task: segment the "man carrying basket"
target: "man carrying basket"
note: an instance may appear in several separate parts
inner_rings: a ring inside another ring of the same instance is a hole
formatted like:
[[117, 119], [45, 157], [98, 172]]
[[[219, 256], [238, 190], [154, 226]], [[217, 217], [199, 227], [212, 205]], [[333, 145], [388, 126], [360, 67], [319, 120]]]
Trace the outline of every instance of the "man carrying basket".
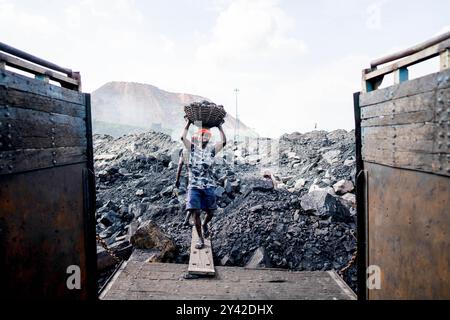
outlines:
[[[186, 201], [186, 208], [193, 216], [196, 229], [199, 239], [196, 245], [197, 250], [203, 248], [204, 244], [204, 238], [209, 236], [208, 222], [212, 219], [214, 210], [217, 209], [215, 190], [215, 183], [212, 169], [215, 155], [222, 150], [226, 143], [226, 137], [221, 124], [217, 125], [222, 140], [214, 145], [209, 143], [211, 136], [211, 131], [207, 128], [200, 128], [196, 134], [197, 136], [196, 143], [191, 142], [187, 137], [188, 130], [192, 122], [188, 118], [182, 134], [181, 139], [186, 149], [188, 156], [188, 174], [189, 180]], [[204, 210], [206, 214], [204, 221], [201, 223], [200, 214], [200, 210]]]

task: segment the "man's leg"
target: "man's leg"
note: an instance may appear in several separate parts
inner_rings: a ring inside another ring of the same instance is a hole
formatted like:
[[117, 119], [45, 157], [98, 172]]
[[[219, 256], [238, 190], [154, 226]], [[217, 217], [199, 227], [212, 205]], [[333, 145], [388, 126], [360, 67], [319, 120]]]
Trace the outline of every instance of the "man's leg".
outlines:
[[186, 214], [185, 219], [183, 223], [183, 226], [189, 226], [191, 225], [189, 219], [190, 221], [191, 212], [192, 214], [191, 210], [186, 210]]
[[201, 249], [203, 247], [204, 243], [201, 227], [200, 213], [201, 203], [200, 195], [199, 190], [193, 188], [189, 188], [188, 190], [187, 199], [187, 203], [186, 207], [188, 211], [188, 213], [193, 215], [194, 219], [194, 222], [199, 239], [196, 245], [194, 246], [198, 249]]
[[211, 220], [214, 214], [213, 215], [213, 210], [205, 210], [206, 214], [205, 218], [202, 224], [202, 228], [203, 234], [205, 237], [209, 237], [209, 229], [208, 224]]
[[204, 244], [204, 241], [202, 231], [200, 215], [200, 210], [192, 210], [192, 213], [194, 217], [194, 221], [196, 230], [199, 238], [199, 240], [195, 246], [198, 250], [199, 249], [203, 248]]
[[213, 216], [213, 212], [217, 209], [217, 204], [216, 200], [215, 189], [214, 187], [211, 187], [204, 190], [205, 198], [204, 200], [205, 204], [205, 208], [206, 216], [204, 220], [202, 225], [203, 233], [205, 237], [209, 237], [209, 229], [208, 224], [211, 220]]

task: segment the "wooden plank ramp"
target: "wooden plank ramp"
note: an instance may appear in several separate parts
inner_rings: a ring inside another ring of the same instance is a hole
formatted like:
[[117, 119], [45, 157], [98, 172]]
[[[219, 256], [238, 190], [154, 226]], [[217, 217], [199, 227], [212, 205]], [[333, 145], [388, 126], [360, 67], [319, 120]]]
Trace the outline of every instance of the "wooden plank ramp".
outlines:
[[291, 271], [280, 269], [251, 269], [240, 267], [233, 267], [215, 266], [215, 277], [200, 277], [196, 279], [185, 279], [188, 265], [184, 264], [160, 263], [150, 263], [146, 261], [151, 254], [141, 250], [135, 250], [128, 261], [124, 263], [100, 295], [100, 299], [109, 300], [208, 300], [212, 299], [231, 300], [266, 300], [270, 299], [293, 300], [353, 300], [357, 297], [341, 278], [333, 271]]
[[189, 264], [188, 269], [189, 274], [201, 275], [214, 276], [215, 272], [212, 251], [212, 247], [210, 238], [204, 238], [204, 247], [201, 249], [196, 249], [195, 246], [199, 238], [195, 226], [193, 226], [192, 229], [191, 247]]

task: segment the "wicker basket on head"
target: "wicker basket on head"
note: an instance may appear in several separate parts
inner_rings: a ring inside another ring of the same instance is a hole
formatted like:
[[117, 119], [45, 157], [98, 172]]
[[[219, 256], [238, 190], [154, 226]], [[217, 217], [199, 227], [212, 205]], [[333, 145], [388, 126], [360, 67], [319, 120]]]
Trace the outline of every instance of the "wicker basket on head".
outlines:
[[226, 112], [222, 105], [217, 105], [211, 102], [205, 101], [200, 102], [194, 102], [184, 107], [185, 114], [185, 118], [189, 119], [193, 123], [199, 127], [210, 128], [223, 124], [225, 120]]

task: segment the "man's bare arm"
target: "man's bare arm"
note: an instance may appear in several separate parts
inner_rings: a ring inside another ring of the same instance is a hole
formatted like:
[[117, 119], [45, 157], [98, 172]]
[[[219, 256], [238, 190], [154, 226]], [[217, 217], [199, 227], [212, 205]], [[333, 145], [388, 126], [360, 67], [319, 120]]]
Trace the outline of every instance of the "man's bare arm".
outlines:
[[188, 151], [191, 147], [191, 142], [187, 137], [188, 130], [191, 124], [190, 120], [187, 120], [186, 124], [183, 131], [181, 138], [181, 140]]
[[221, 124], [216, 128], [218, 128], [220, 133], [221, 139], [221, 141], [216, 144], [215, 147], [215, 154], [216, 154], [221, 151], [226, 144], [226, 137]]

